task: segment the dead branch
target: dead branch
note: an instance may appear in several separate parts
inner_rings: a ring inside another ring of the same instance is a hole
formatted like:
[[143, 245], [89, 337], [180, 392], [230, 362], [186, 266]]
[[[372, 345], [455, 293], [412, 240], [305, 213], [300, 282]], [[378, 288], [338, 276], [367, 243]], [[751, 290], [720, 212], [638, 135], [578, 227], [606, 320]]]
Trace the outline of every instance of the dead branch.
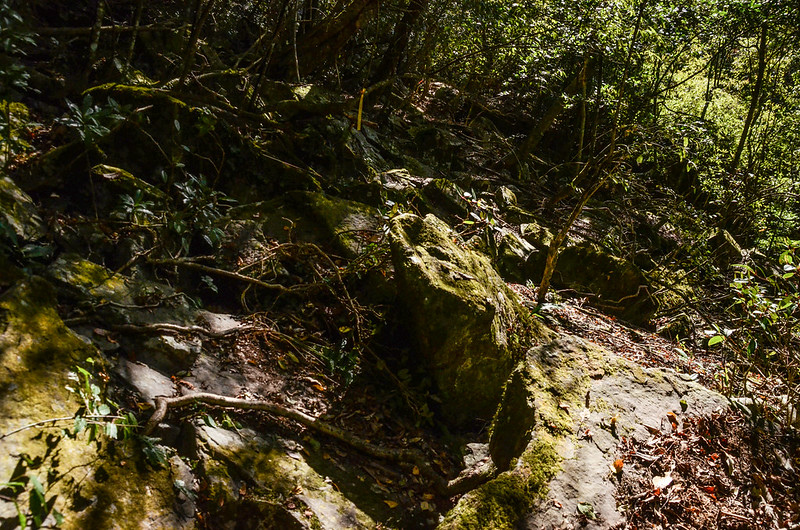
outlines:
[[41, 36], [78, 36], [91, 35], [94, 29], [102, 33], [123, 33], [144, 32], [173, 32], [177, 28], [163, 25], [154, 25], [134, 26], [100, 26], [96, 28], [90, 27], [40, 27], [34, 29], [34, 33]]

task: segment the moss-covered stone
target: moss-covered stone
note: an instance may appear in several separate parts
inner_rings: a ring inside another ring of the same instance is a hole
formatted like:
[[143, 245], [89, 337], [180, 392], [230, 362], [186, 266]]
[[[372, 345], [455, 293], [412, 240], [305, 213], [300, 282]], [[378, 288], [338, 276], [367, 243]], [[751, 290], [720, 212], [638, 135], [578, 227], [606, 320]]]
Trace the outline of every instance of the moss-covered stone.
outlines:
[[[651, 295], [649, 283], [642, 273], [632, 262], [614, 256], [594, 246], [587, 244], [566, 247], [561, 251], [552, 280], [554, 284], [567, 286], [579, 292], [589, 292], [595, 295], [591, 303], [632, 323], [641, 324], [647, 323], [658, 307]], [[534, 274], [540, 275], [544, 268], [545, 253], [541, 253], [532, 267]]]
[[28, 241], [34, 241], [43, 237], [45, 232], [45, 226], [38, 214], [37, 210], [30, 197], [24, 192], [10, 179], [6, 177], [0, 177], [0, 238], [5, 238], [10, 235], [8, 231], [12, 231], [17, 242]]
[[408, 315], [421, 360], [426, 363], [440, 389], [446, 421], [452, 425], [463, 425], [477, 418], [490, 419], [494, 414], [505, 382], [529, 341], [539, 340], [547, 334], [543, 327], [531, 319], [485, 257], [467, 248], [457, 235], [432, 214], [424, 218], [407, 214], [394, 218], [390, 231], [393, 262], [397, 273], [400, 301]]
[[[292, 191], [277, 199], [262, 203], [255, 203], [231, 209], [227, 222], [229, 237], [234, 239], [233, 247], [241, 253], [249, 245], [265, 245], [268, 239], [285, 240], [290, 230], [293, 237], [333, 249], [347, 257], [353, 258], [360, 254], [383, 226], [383, 221], [377, 209], [359, 202], [342, 199], [318, 192]], [[259, 252], [259, 248], [254, 248], [255, 253]]]
[[[22, 430], [0, 440], [0, 473], [0, 482], [27, 482], [25, 492], [19, 493], [18, 501], [28, 517], [27, 498], [31, 476], [37, 477], [44, 485], [47, 502], [64, 516], [63, 529], [99, 528], [185, 528], [193, 526], [192, 522], [182, 520], [173, 510], [175, 496], [170, 469], [151, 469], [143, 462], [140, 450], [128, 443], [86, 443], [85, 434], [74, 438], [66, 436], [63, 430], [45, 425]], [[54, 418], [70, 418], [80, 407], [78, 400], [66, 389], [70, 369], [90, 355], [97, 356], [97, 352], [67, 328], [55, 310], [55, 292], [51, 285], [41, 278], [33, 277], [22, 281], [4, 293], [0, 301], [0, 413], [0, 432], [5, 433], [22, 426]], [[0, 498], [0, 518], [7, 521], [16, 521], [16, 508], [6, 495]], [[71, 428], [71, 422], [56, 421], [54, 427]], [[54, 524], [52, 512], [47, 524]]]
[[522, 362], [515, 368], [505, 386], [502, 399], [490, 428], [490, 435], [489, 448], [493, 461], [498, 469], [503, 471], [508, 469], [512, 460], [520, 455], [528, 444], [535, 422], [535, 396], [530, 372], [527, 368], [526, 363]]
[[514, 472], [506, 472], [462, 497], [457, 504], [447, 515], [436, 530], [505, 530], [515, 528], [517, 523], [526, 512], [530, 505], [530, 497], [526, 480], [521, 474]]
[[[236, 432], [203, 426], [197, 428], [197, 434], [206, 455], [201, 457], [210, 484], [209, 501], [219, 507], [224, 518], [226, 513], [235, 518], [238, 511], [246, 500], [240, 493], [247, 490], [249, 499], [259, 499], [263, 517], [268, 517], [266, 527], [273, 528], [316, 528], [330, 530], [364, 528], [373, 528], [376, 524], [368, 515], [349, 500], [329, 479], [312, 468], [306, 458], [297, 453], [289, 455], [276, 438], [260, 435], [246, 429]], [[287, 499], [292, 499], [294, 508], [289, 509], [280, 506]], [[287, 521], [292, 521], [291, 526], [285, 526]]]

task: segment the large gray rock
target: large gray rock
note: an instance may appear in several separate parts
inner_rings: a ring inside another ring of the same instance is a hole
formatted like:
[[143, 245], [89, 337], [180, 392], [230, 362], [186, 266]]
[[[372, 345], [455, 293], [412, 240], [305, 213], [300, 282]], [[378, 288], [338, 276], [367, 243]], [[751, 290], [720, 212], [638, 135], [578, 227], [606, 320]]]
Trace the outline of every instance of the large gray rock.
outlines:
[[[589, 528], [606, 529], [618, 527], [625, 522], [624, 514], [617, 510], [615, 497], [618, 481], [612, 467], [615, 460], [620, 457], [619, 442], [623, 436], [645, 442], [653, 429], [664, 430], [673, 428], [666, 413], [675, 414], [678, 420], [688, 414], [696, 415], [724, 409], [729, 405], [724, 397], [691, 381], [692, 376], [662, 369], [645, 369], [595, 345], [574, 337], [568, 336], [532, 349], [526, 354], [524, 384], [509, 385], [503, 401], [535, 402], [535, 422], [531, 441], [509, 471], [462, 497], [440, 525], [440, 529], [487, 528]], [[531, 407], [517, 407], [519, 419], [526, 419]], [[579, 505], [595, 514], [596, 519], [587, 519], [578, 510]]]
[[452, 425], [463, 425], [477, 418], [490, 419], [495, 412], [505, 383], [515, 364], [521, 357], [528, 340], [541, 339], [548, 331], [531, 319], [485, 257], [467, 248], [456, 233], [432, 214], [423, 218], [408, 213], [395, 218], [391, 224], [390, 235], [393, 262], [396, 270], [400, 303], [407, 311], [409, 323], [413, 330], [420, 360], [427, 364], [440, 390], [446, 421]]

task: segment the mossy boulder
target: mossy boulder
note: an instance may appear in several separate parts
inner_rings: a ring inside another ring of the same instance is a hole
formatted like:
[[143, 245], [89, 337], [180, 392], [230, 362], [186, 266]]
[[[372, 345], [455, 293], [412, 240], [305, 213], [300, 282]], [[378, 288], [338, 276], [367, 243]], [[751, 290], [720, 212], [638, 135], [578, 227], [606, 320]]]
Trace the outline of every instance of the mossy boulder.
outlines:
[[452, 425], [464, 425], [477, 418], [488, 420], [494, 415], [505, 383], [529, 341], [540, 339], [547, 332], [531, 319], [485, 257], [467, 248], [463, 241], [443, 222], [431, 214], [423, 218], [408, 213], [394, 218], [390, 228], [390, 242], [398, 286], [399, 303], [406, 312], [421, 361], [427, 365], [440, 390], [445, 420]]
[[498, 408], [490, 428], [490, 435], [489, 448], [492, 459], [498, 469], [504, 471], [509, 468], [512, 460], [520, 456], [529, 443], [535, 422], [535, 394], [533, 388], [532, 376], [525, 363], [521, 361], [512, 373], [505, 386], [501, 402]]
[[0, 177], [0, 239], [14, 239], [16, 243], [24, 241], [34, 241], [44, 236], [46, 228], [36, 209], [30, 197], [24, 192], [10, 179], [6, 177]]
[[[73, 437], [66, 432], [72, 428], [72, 421], [56, 421], [50, 424], [25, 429], [0, 439], [0, 472], [0, 482], [21, 482], [23, 486], [15, 490], [5, 490], [0, 499], [0, 518], [14, 526], [17, 516], [16, 500], [30, 525], [33, 520], [28, 501], [35, 477], [43, 484], [49, 515], [39, 511], [46, 525], [55, 525], [55, 511], [63, 515], [62, 529], [96, 528], [190, 528], [193, 522], [181, 518], [173, 509], [176, 499], [171, 469], [150, 467], [144, 462], [139, 449], [131, 442], [112, 442], [106, 439], [88, 444], [84, 434]], [[0, 301], [0, 363], [3, 367], [0, 377], [0, 432], [6, 433], [24, 426], [54, 418], [71, 418], [81, 404], [65, 387], [69, 384], [68, 372], [91, 355], [97, 357], [98, 352], [66, 327], [56, 311], [55, 289], [43, 278], [31, 277], [23, 280], [2, 294]]]
[[[291, 528], [332, 530], [366, 528], [372, 528], [377, 525], [369, 516], [345, 496], [339, 487], [334, 486], [332, 480], [312, 467], [309, 459], [295, 449], [301, 449], [295, 442], [257, 433], [248, 429], [242, 429], [237, 432], [205, 426], [196, 426], [195, 431], [199, 446], [199, 456], [210, 484], [209, 501], [216, 506], [221, 523], [237, 520], [243, 505], [247, 509], [248, 498], [260, 499], [263, 528]], [[382, 504], [382, 499], [373, 502]], [[295, 450], [286, 449], [291, 445]]]
[[311, 242], [340, 253], [346, 257], [353, 258], [361, 253], [380, 231], [384, 222], [377, 209], [362, 203], [330, 196], [320, 192], [292, 191], [279, 198], [267, 202], [255, 203], [233, 208], [229, 213], [226, 230], [231, 241], [228, 245], [241, 253], [249, 249], [257, 253], [270, 240], [284, 240], [290, 235], [296, 239]]
[[459, 186], [450, 180], [442, 179], [435, 179], [425, 185], [422, 191], [425, 201], [425, 205], [430, 211], [438, 216], [443, 217], [454, 215], [465, 219], [469, 214], [468, 204], [464, 197], [464, 192]]
[[[630, 261], [615, 256], [593, 245], [584, 243], [565, 247], [560, 253], [552, 280], [553, 284], [572, 289], [580, 293], [589, 293], [594, 296], [589, 299], [592, 305], [618, 316], [627, 321], [639, 325], [646, 324], [653, 316], [658, 307], [651, 294], [651, 289], [649, 283], [641, 271]], [[532, 268], [536, 276], [543, 273], [545, 253], [539, 253]]]
[[708, 241], [710, 247], [712, 251], [712, 257], [716, 265], [724, 270], [728, 269], [734, 264], [742, 262], [744, 252], [741, 247], [732, 235], [726, 229], [718, 229], [713, 234]]
[[472, 237], [468, 242], [471, 247], [484, 253], [489, 256], [496, 269], [505, 280], [523, 284], [530, 279], [530, 268], [528, 264], [535, 259], [534, 255], [538, 253], [537, 249], [510, 229], [493, 226], [487, 226], [483, 233]]
[[109, 343], [105, 337], [94, 332], [94, 328], [127, 325], [143, 326], [141, 333], [129, 333], [120, 337], [119, 344], [126, 351], [133, 352], [138, 360], [166, 373], [171, 373], [188, 368], [200, 352], [201, 342], [195, 338], [183, 338], [166, 333], [148, 333], [145, 326], [166, 323], [184, 325], [194, 324], [200, 314], [170, 287], [161, 283], [114, 273], [104, 267], [73, 254], [65, 254], [56, 259], [48, 269], [47, 276], [59, 289], [61, 298], [72, 302], [86, 310], [93, 319], [87, 326], [76, 326], [79, 331], [92, 339], [98, 347], [105, 350]]
[[547, 484], [558, 473], [561, 459], [554, 449], [553, 440], [545, 434], [541, 439], [537, 439], [530, 443], [513, 470], [507, 471], [463, 496], [452, 510], [448, 512], [436, 530], [506, 530], [520, 527], [520, 523], [535, 502], [547, 495]]
[[530, 504], [529, 497], [524, 479], [518, 473], [506, 472], [462, 497], [458, 503], [438, 526], [436, 530], [504, 530], [515, 528], [517, 523], [524, 515]]

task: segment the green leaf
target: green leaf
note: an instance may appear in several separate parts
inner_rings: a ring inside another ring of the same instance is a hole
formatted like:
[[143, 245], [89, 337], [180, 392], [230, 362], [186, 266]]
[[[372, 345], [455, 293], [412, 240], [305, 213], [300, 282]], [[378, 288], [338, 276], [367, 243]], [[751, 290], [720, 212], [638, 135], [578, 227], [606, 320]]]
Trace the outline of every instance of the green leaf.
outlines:
[[29, 475], [29, 480], [33, 488], [30, 494], [29, 505], [30, 511], [33, 518], [34, 527], [41, 527], [47, 515], [47, 505], [46, 505], [44, 488], [38, 478], [34, 475]]
[[589, 519], [595, 520], [597, 516], [594, 511], [593, 507], [591, 503], [583, 502], [579, 502], [577, 505], [578, 512], [585, 516]]
[[24, 513], [20, 510], [18, 505], [16, 501], [14, 501], [15, 506], [17, 511], [17, 515], [20, 527], [23, 530], [27, 527], [27, 519]]
[[116, 423], [108, 422], [110, 423], [106, 423], [104, 427], [106, 436], [112, 439], [117, 439], [118, 435], [118, 431]]
[[74, 426], [74, 430], [73, 434], [78, 434], [83, 431], [86, 427], [87, 425], [87, 421], [85, 418], [81, 417], [76, 417], [75, 419]]
[[32, 486], [34, 491], [44, 497], [45, 491], [41, 483], [38, 478], [34, 475], [29, 475], [29, 480]]
[[710, 338], [708, 342], [708, 347], [713, 346], [724, 341], [724, 336], [720, 335], [716, 335], [716, 336]]

